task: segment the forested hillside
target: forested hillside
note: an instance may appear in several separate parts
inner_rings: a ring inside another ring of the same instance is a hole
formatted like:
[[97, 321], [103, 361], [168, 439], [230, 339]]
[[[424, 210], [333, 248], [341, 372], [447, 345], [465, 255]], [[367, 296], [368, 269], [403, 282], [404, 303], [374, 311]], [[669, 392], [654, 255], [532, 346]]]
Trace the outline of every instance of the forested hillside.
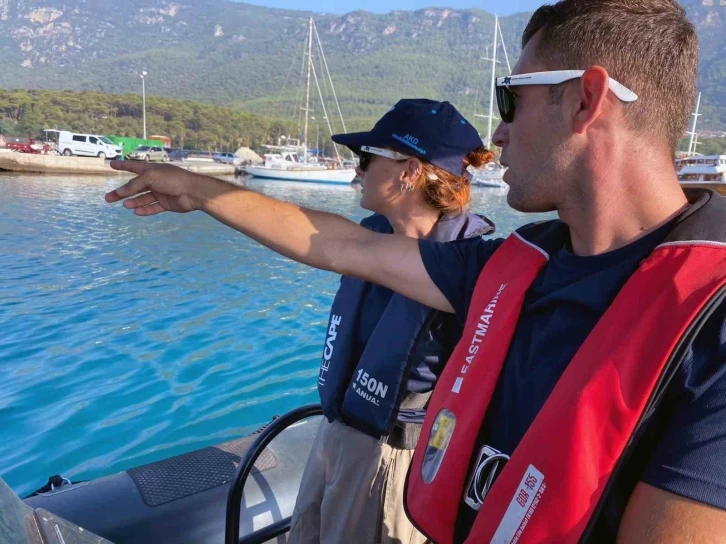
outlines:
[[[341, 15], [323, 14], [267, 8], [222, 0], [123, 0], [0, 0], [0, 88], [85, 90], [118, 93], [140, 93], [139, 71], [148, 69], [147, 88], [149, 95], [224, 104], [274, 117], [293, 116], [307, 18], [314, 16], [346, 118], [377, 117], [401, 96], [422, 96], [452, 100], [467, 116], [483, 112], [488, 105], [489, 64], [481, 60], [492, 40], [493, 16], [479, 9], [461, 10], [438, 8], [377, 14], [359, 11]], [[704, 93], [702, 127], [726, 127], [726, 6], [722, 0], [682, 0], [701, 36], [702, 48], [699, 86]], [[518, 14], [501, 19], [507, 49], [513, 62], [519, 54], [519, 36], [530, 14]]]

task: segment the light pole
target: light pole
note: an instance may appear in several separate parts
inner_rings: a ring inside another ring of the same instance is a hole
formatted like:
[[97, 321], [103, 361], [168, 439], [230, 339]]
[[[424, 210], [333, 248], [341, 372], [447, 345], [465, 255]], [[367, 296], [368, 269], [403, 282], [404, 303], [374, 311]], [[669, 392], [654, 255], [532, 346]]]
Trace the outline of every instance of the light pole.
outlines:
[[143, 70], [140, 76], [142, 81], [142, 102], [143, 124], [143, 138], [146, 139], [147, 137], [146, 120], [145, 97], [145, 76], [147, 75], [147, 71]]

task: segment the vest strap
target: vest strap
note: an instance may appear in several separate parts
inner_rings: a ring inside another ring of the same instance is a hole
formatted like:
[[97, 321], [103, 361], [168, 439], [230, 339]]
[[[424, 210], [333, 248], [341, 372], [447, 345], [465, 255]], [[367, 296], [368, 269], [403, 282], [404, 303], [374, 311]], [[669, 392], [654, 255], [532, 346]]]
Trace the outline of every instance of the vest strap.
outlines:
[[414, 450], [421, 434], [422, 424], [397, 422], [388, 436], [381, 437], [381, 442], [386, 444], [395, 449], [404, 450]]

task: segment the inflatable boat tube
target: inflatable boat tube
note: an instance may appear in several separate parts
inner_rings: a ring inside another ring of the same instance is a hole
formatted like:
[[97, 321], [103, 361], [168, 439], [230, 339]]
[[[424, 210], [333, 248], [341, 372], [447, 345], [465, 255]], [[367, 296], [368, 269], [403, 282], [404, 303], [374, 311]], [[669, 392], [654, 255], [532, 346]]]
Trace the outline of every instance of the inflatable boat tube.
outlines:
[[[234, 479], [237, 465], [258, 436], [253, 434], [247, 437], [156, 462], [90, 481], [65, 485], [52, 491], [27, 498], [23, 501], [34, 509], [41, 508], [117, 544], [173, 543], [177, 544], [220, 543], [224, 541], [225, 514], [230, 484]], [[317, 416], [292, 425], [275, 438], [257, 460], [245, 486], [240, 515], [240, 536], [248, 535], [291, 516], [303, 470], [319, 426], [321, 417]], [[281, 536], [271, 541], [285, 542], [287, 537]]]

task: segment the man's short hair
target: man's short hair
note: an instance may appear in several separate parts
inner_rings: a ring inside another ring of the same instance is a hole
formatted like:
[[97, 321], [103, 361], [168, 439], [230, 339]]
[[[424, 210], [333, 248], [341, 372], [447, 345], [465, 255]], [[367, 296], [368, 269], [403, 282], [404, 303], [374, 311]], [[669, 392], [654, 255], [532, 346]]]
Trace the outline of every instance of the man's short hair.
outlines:
[[540, 36], [536, 52], [537, 58], [551, 69], [586, 69], [595, 65], [603, 66], [611, 76], [638, 94], [639, 100], [624, 105], [628, 121], [633, 129], [650, 133], [667, 141], [674, 152], [684, 133], [695, 100], [698, 63], [698, 39], [693, 25], [687, 20], [684, 10], [676, 0], [563, 0], [555, 4], [542, 6], [533, 15], [523, 33], [522, 48], [539, 32]]

